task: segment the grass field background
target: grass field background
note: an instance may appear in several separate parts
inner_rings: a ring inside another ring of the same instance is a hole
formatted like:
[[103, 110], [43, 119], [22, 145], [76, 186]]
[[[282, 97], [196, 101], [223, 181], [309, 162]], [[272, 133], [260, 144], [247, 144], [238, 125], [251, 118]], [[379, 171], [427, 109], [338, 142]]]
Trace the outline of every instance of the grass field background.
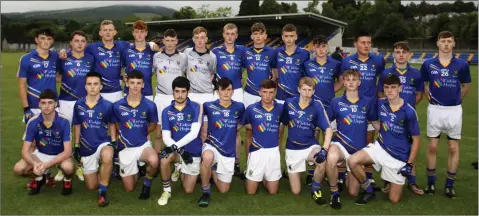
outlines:
[[[156, 203], [162, 192], [162, 186], [159, 177], [153, 181], [151, 198], [145, 201], [137, 200], [143, 179], [139, 181], [135, 191], [131, 193], [124, 192], [120, 180], [112, 180], [109, 188], [110, 204], [107, 208], [99, 208], [96, 203], [97, 199], [97, 191], [88, 191], [82, 183], [75, 177], [73, 184], [73, 194], [67, 197], [60, 195], [61, 185], [59, 181], [56, 188], [43, 187], [41, 193], [35, 196], [27, 196], [26, 184], [29, 178], [13, 176], [13, 165], [21, 158], [22, 135], [25, 127], [21, 120], [23, 114], [18, 92], [16, 75], [19, 59], [24, 53], [2, 53], [1, 88], [1, 192], [1, 214], [161, 214], [323, 214], [461, 214], [478, 215], [478, 173], [470, 164], [477, 160], [478, 142], [477, 136], [478, 124], [477, 106], [478, 102], [477, 75], [478, 70], [477, 66], [471, 66], [472, 88], [463, 105], [463, 132], [460, 148], [460, 164], [455, 185], [456, 192], [459, 197], [455, 200], [450, 200], [443, 195], [443, 189], [445, 181], [447, 168], [447, 145], [445, 135], [441, 139], [437, 161], [437, 190], [435, 196], [417, 196], [405, 188], [404, 196], [399, 204], [391, 204], [383, 193], [377, 193], [377, 199], [366, 206], [357, 206], [353, 203], [357, 198], [350, 197], [344, 192], [341, 197], [343, 208], [338, 211], [326, 206], [317, 206], [310, 196], [310, 187], [303, 184], [300, 196], [291, 195], [287, 179], [281, 180], [279, 192], [276, 196], [268, 195], [265, 189], [260, 187], [257, 194], [252, 196], [247, 195], [244, 188], [244, 182], [234, 176], [230, 193], [220, 194], [212, 188], [212, 200], [209, 207], [204, 209], [197, 206], [197, 201], [201, 195], [201, 187], [197, 185], [193, 194], [184, 195], [180, 182], [173, 183], [172, 197], [167, 206], [160, 206]], [[417, 108], [417, 112], [420, 120], [421, 136], [421, 146], [417, 162], [417, 180], [421, 187], [426, 187], [425, 165], [428, 140], [425, 134], [426, 118], [426, 102], [424, 98]], [[327, 183], [323, 189], [323, 194], [329, 201], [329, 189]], [[373, 175], [377, 182], [382, 185], [379, 172]], [[244, 152], [242, 152], [242, 169], [245, 169], [244, 158]], [[282, 162], [284, 168], [284, 156]]]

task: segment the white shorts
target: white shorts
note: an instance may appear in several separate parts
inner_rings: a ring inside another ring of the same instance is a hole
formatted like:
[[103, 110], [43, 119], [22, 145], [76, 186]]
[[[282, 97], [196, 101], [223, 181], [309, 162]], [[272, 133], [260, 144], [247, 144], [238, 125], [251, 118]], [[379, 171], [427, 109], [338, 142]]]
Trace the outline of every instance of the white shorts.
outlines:
[[337, 123], [335, 119], [334, 121], [330, 122], [330, 126], [332, 130], [333, 134], [335, 132], [337, 132]]
[[234, 174], [234, 169], [235, 157], [226, 157], [220, 154], [217, 149], [209, 144], [204, 144], [202, 151], [203, 153], [207, 150], [211, 150], [213, 152], [214, 156], [214, 161], [217, 165], [217, 169], [216, 171], [218, 179], [226, 183], [231, 183], [233, 174]]
[[121, 100], [123, 97], [122, 91], [116, 91], [118, 92], [106, 93], [101, 93], [101, 96], [106, 100], [112, 102], [110, 103], [115, 103], [117, 101]]
[[171, 103], [174, 99], [173, 95], [156, 94], [154, 100], [154, 102], [156, 105], [158, 113], [158, 124], [161, 125], [162, 119], [162, 112], [167, 106], [171, 105]]
[[246, 109], [249, 105], [250, 105], [260, 101], [262, 97], [250, 94], [249, 93], [245, 91], [244, 93], [243, 102]]
[[99, 160], [101, 160], [101, 150], [110, 143], [106, 142], [98, 146], [96, 152], [89, 156], [83, 157], [81, 159], [83, 170], [83, 172], [85, 175], [97, 172], [98, 170], [99, 164]]
[[330, 145], [334, 145], [338, 146], [339, 150], [343, 153], [344, 157], [344, 160], [343, 161], [338, 163], [337, 165], [340, 166], [344, 163], [346, 164], [347, 171], [349, 172], [350, 170], [349, 166], [347, 162], [348, 158], [352, 155], [350, 154], [349, 154], [347, 150], [338, 142], [331, 142]]
[[133, 147], [127, 148], [124, 149], [119, 152], [120, 172], [120, 176], [122, 177], [134, 175], [138, 173], [138, 166], [137, 161], [139, 161], [142, 154], [145, 149], [149, 147], [151, 148], [151, 144], [149, 140], [146, 143], [141, 146], [137, 147]]
[[462, 125], [462, 115], [463, 111], [461, 105], [453, 106], [441, 106], [429, 104], [427, 110], [427, 137], [438, 137], [441, 133], [445, 133], [448, 136], [453, 139], [461, 139]]
[[377, 171], [381, 170], [381, 178], [394, 184], [404, 185], [406, 177], [405, 177], [398, 173], [399, 170], [406, 165], [406, 163], [398, 160], [393, 157], [383, 149], [380, 144], [376, 141], [374, 144], [370, 144], [361, 150], [366, 151], [374, 162], [373, 166]]
[[59, 112], [65, 116], [70, 122], [70, 123], [72, 122], [74, 106], [76, 102], [77, 101], [73, 101], [59, 100]]
[[[235, 89], [233, 94], [231, 98], [232, 100], [243, 103], [244, 93], [243, 89], [241, 88], [237, 88], [239, 89]], [[213, 100], [215, 100], [219, 99], [219, 95], [218, 95], [215, 90], [215, 92], [213, 96]]]
[[259, 182], [263, 181], [263, 179], [267, 181], [275, 181], [279, 180], [282, 176], [281, 169], [280, 154], [278, 146], [273, 148], [262, 148], [253, 152], [249, 153], [248, 157], [248, 161], [246, 173], [246, 178], [252, 181]]
[[[213, 98], [213, 94], [211, 93], [189, 93], [188, 97], [193, 101], [194, 101], [202, 105], [206, 102], [210, 102], [214, 100]], [[206, 115], [204, 115], [204, 117], [203, 121], [208, 121], [208, 119]]]
[[318, 145], [313, 145], [309, 147], [310, 148], [299, 150], [294, 150], [286, 149], [285, 153], [285, 157], [287, 169], [288, 173], [297, 173], [306, 171], [306, 166], [305, 161], [309, 162], [308, 163], [308, 164], [313, 166], [314, 162], [307, 161], [309, 154], [317, 147], [320, 151], [321, 147]]
[[45, 162], [53, 160], [57, 155], [50, 155], [39, 152], [38, 148], [37, 150], [36, 148], [34, 152], [32, 152], [32, 155], [35, 155], [41, 162]]
[[180, 168], [181, 173], [186, 174], [192, 176], [196, 176], [200, 174], [200, 171], [201, 157], [193, 157], [193, 163], [189, 164], [185, 164], [183, 160], [180, 155], [179, 156], [181, 160], [181, 170]]

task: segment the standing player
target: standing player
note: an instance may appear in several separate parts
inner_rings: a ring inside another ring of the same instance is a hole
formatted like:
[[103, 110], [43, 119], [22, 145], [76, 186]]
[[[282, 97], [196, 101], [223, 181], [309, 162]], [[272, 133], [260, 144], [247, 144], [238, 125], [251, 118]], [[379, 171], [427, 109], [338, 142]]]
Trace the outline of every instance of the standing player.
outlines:
[[239, 123], [245, 110], [244, 105], [240, 102], [232, 101], [233, 89], [233, 82], [229, 79], [224, 77], [218, 80], [218, 89], [216, 93], [219, 95], [219, 99], [212, 102], [208, 102], [204, 104], [204, 114], [209, 118], [209, 123], [207, 126], [208, 136], [202, 151], [202, 160], [200, 170], [203, 194], [198, 203], [200, 207], [208, 207], [210, 199], [210, 179], [212, 175], [211, 165], [217, 164], [215, 183], [220, 193], [224, 193], [229, 191], [232, 179], [234, 173], [235, 157], [240, 152], [236, 152], [236, 138], [240, 127]]
[[186, 78], [181, 76], [173, 79], [172, 86], [174, 99], [169, 106], [162, 110], [162, 128], [163, 140], [166, 147], [160, 152], [161, 162], [161, 175], [163, 186], [163, 193], [158, 202], [159, 205], [166, 205], [171, 197], [171, 174], [170, 165], [180, 154], [182, 163], [181, 168], [182, 175], [181, 178], [185, 194], [193, 193], [197, 179], [197, 177], [200, 173], [200, 167], [202, 144], [199, 133], [201, 128], [202, 120], [202, 105], [189, 99], [190, 81]]
[[[378, 97], [384, 97], [383, 86], [383, 79], [391, 74], [393, 74], [399, 77], [401, 82], [402, 87], [402, 91], [400, 93], [400, 97], [402, 98], [414, 108], [421, 100], [423, 96], [424, 88], [424, 83], [421, 78], [421, 74], [419, 70], [415, 68], [408, 64], [408, 58], [410, 54], [408, 44], [405, 42], [398, 42], [394, 44], [393, 51], [395, 62], [390, 68], [385, 69], [383, 73], [380, 76], [378, 84]], [[425, 192], [417, 185], [416, 181], [415, 170], [415, 165], [413, 171], [408, 178], [408, 187], [416, 194], [421, 195]], [[385, 184], [383, 190], [387, 192], [389, 184]]]
[[[107, 191], [112, 170], [113, 162], [113, 155], [114, 151], [113, 146], [116, 146], [116, 135], [115, 125], [111, 123], [112, 113], [112, 103], [103, 99], [100, 95], [101, 87], [101, 75], [96, 72], [90, 72], [86, 74], [84, 87], [87, 91], [87, 95], [77, 101], [74, 106], [72, 126], [74, 126], [75, 142], [73, 155], [78, 162], [82, 164], [83, 170], [85, 177], [85, 184], [89, 190], [99, 189], [98, 196], [98, 205], [101, 207], [107, 206], [109, 202]], [[99, 176], [97, 173], [99, 166], [99, 159], [101, 162], [101, 166]], [[108, 136], [108, 130], [110, 130], [111, 140]]]
[[128, 192], [133, 192], [136, 183], [138, 170], [137, 161], [145, 162], [148, 165], [146, 171], [146, 176], [139, 199], [144, 200], [150, 198], [150, 189], [153, 178], [158, 169], [158, 157], [151, 145], [148, 139], [149, 134], [155, 130], [158, 120], [157, 110], [155, 105], [152, 101], [145, 98], [142, 94], [142, 89], [144, 88], [143, 73], [137, 70], [130, 71], [127, 81], [129, 88], [129, 92], [127, 96], [113, 104], [113, 120], [119, 133], [119, 141], [117, 145], [120, 167], [120, 176], [122, 177], [124, 189]]
[[[216, 55], [205, 46], [208, 40], [207, 31], [204, 27], [198, 26], [193, 31], [193, 37], [194, 47], [185, 49], [184, 52], [186, 54], [188, 63], [186, 76], [191, 83], [191, 91], [190, 95], [193, 100], [201, 104], [201, 105], [206, 102], [213, 101], [213, 80], [215, 77], [217, 63], [216, 62]], [[201, 138], [203, 142], [207, 135], [206, 128], [202, 128], [201, 133]], [[207, 121], [206, 117], [203, 121]]]
[[[50, 89], [46, 89], [39, 94], [39, 106], [42, 112], [35, 115], [28, 121], [24, 136], [24, 141], [22, 149], [22, 159], [27, 164], [21, 172], [26, 172], [29, 170], [33, 170], [29, 195], [34, 195], [40, 192], [42, 186], [46, 180], [43, 175], [53, 166], [58, 164], [65, 174], [61, 195], [68, 195], [72, 193], [72, 178], [74, 167], [71, 157], [72, 151], [72, 147], [70, 139], [71, 134], [70, 129], [71, 127], [69, 121], [61, 114], [55, 111], [57, 104], [57, 96], [54, 90]], [[36, 148], [35, 152], [30, 151], [32, 143], [35, 142]]]
[[455, 45], [455, 39], [453, 34], [447, 30], [439, 33], [437, 40], [437, 45], [439, 49], [439, 53], [438, 57], [429, 59], [424, 62], [421, 68], [423, 80], [429, 84], [427, 89], [429, 93], [428, 97], [429, 103], [427, 113], [427, 135], [430, 140], [427, 155], [427, 163], [428, 185], [425, 193], [432, 195], [435, 193], [435, 187], [436, 175], [435, 171], [436, 163], [436, 154], [441, 133], [447, 134], [449, 148], [448, 167], [445, 191], [445, 195], [450, 198], [457, 198], [453, 185], [456, 178], [456, 171], [459, 164], [459, 140], [461, 139], [462, 121], [462, 101], [469, 91], [471, 81], [470, 70], [467, 62], [453, 56], [452, 51]]
[[[277, 53], [275, 49], [265, 45], [266, 39], [267, 39], [266, 28], [263, 23], [254, 23], [251, 28], [251, 38], [253, 41], [253, 46], [246, 49], [243, 58], [242, 67], [247, 69], [247, 78], [244, 95], [243, 102], [246, 108], [250, 105], [260, 101], [261, 99], [259, 92], [262, 82], [266, 79], [276, 79], [277, 75], [276, 64]], [[252, 132], [247, 126], [246, 131], [246, 141], [245, 152], [248, 156], [249, 147], [252, 143]]]
[[[378, 96], [376, 95], [377, 89], [377, 78], [383, 71], [385, 67], [385, 61], [382, 56], [377, 55], [370, 52], [371, 46], [371, 36], [369, 33], [361, 32], [355, 36], [354, 41], [354, 45], [358, 51], [356, 53], [347, 57], [343, 59], [341, 64], [340, 81], [343, 72], [350, 69], [354, 69], [359, 71], [361, 75], [361, 84], [359, 88], [359, 92], [360, 96], [375, 98]], [[374, 129], [371, 124], [368, 124], [367, 142], [368, 144], [373, 142], [374, 134]], [[367, 177], [372, 180], [373, 188], [376, 190], [380, 190], [380, 188], [376, 186], [373, 177], [372, 168], [370, 165], [366, 170]]]
[[[216, 76], [217, 74], [218, 79], [225, 77], [229, 79], [233, 82], [233, 86], [234, 92], [231, 98], [232, 100], [243, 103], [244, 91], [243, 93], [242, 84], [243, 79], [242, 76], [243, 71], [242, 68], [242, 59], [246, 48], [241, 45], [236, 45], [235, 42], [238, 36], [238, 29], [236, 25], [232, 23], [227, 23], [223, 28], [223, 34], [224, 44], [212, 50], [215, 55], [216, 55], [217, 59]], [[241, 138], [240, 133], [237, 133], [236, 143], [236, 147], [235, 170], [235, 176], [241, 176], [240, 164]], [[219, 98], [219, 94], [215, 94], [215, 99]]]
[[382, 99], [378, 99], [377, 111], [379, 121], [373, 121], [374, 128], [379, 131], [379, 136], [374, 144], [370, 144], [366, 147], [352, 155], [348, 160], [348, 164], [351, 171], [354, 176], [359, 182], [365, 191], [362, 195], [360, 199], [356, 201], [356, 205], [364, 205], [376, 198], [376, 196], [370, 181], [366, 176], [362, 166], [373, 164], [377, 171], [381, 168], [381, 178], [386, 181], [390, 182], [389, 198], [392, 203], [398, 203], [402, 195], [402, 188], [405, 182], [405, 177], [411, 174], [413, 165], [416, 161], [416, 157], [419, 147], [420, 135], [416, 112], [412, 106], [399, 96], [402, 86], [399, 78], [394, 75], [384, 78], [384, 90], [387, 98]]
[[[377, 121], [377, 113], [376, 109], [375, 98], [368, 98], [360, 96], [358, 90], [360, 83], [360, 73], [356, 70], [348, 70], [343, 73], [343, 83], [346, 90], [344, 95], [333, 99], [328, 109], [328, 115], [332, 121], [337, 120], [337, 133], [333, 138], [330, 146], [328, 150], [327, 165], [326, 169], [331, 191], [330, 206], [335, 209], [341, 209], [340, 196], [340, 188], [338, 180], [338, 165], [347, 166], [347, 162], [349, 157], [366, 146], [366, 136], [368, 121]], [[355, 177], [349, 173], [347, 180], [348, 182], [348, 191], [351, 196], [357, 196], [359, 189], [359, 183]]]
[[283, 109], [283, 105], [278, 103], [274, 100], [276, 91], [276, 83], [270, 79], [266, 79], [261, 82], [259, 92], [261, 96], [261, 101], [254, 103], [247, 108], [243, 116], [241, 124], [248, 128], [252, 133], [252, 143], [246, 143], [249, 150], [246, 175], [246, 189], [248, 194], [255, 194], [260, 183], [264, 181], [264, 185], [270, 194], [276, 194], [279, 186], [279, 181], [282, 175], [281, 170], [280, 154], [279, 149], [279, 138], [280, 123], [280, 119]]
[[[314, 173], [314, 179], [312, 185], [312, 198], [320, 205], [326, 204], [321, 192], [321, 183], [324, 178], [326, 164], [324, 162], [326, 158], [327, 150], [329, 148], [332, 135], [332, 131], [330, 127], [330, 122], [322, 103], [313, 99], [315, 84], [312, 78], [304, 77], [299, 80], [298, 89], [300, 96], [292, 98], [289, 98], [285, 101], [282, 119], [283, 125], [288, 125], [288, 137], [286, 143], [286, 152], [285, 156], [291, 190], [296, 195], [300, 195], [301, 187], [300, 173], [306, 171], [306, 167], [305, 162], [307, 161], [310, 165], [316, 163], [316, 167]], [[319, 128], [325, 132], [325, 140], [322, 149], [314, 134], [316, 128]]]

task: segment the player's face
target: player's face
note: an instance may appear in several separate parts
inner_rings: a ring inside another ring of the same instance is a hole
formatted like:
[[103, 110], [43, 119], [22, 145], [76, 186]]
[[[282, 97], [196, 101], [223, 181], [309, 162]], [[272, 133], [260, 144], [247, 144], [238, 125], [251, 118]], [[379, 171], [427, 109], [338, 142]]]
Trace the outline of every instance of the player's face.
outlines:
[[221, 101], [227, 101], [231, 100], [231, 98], [233, 94], [233, 92], [234, 92], [231, 84], [226, 88], [225, 89], [219, 88], [218, 93]]
[[55, 107], [57, 106], [57, 102], [56, 104], [55, 100], [49, 99], [40, 99], [39, 106], [42, 113], [42, 114], [46, 115], [50, 115], [51, 113], [55, 111]]
[[272, 103], [275, 97], [276, 91], [276, 89], [274, 88], [269, 89], [263, 88], [261, 88], [259, 94], [260, 92], [261, 100], [262, 102], [268, 104]]
[[291, 46], [295, 45], [295, 43], [297, 39], [297, 35], [296, 31], [288, 32], [286, 32], [286, 31], [282, 33], [282, 39], [285, 45], [287, 46]]
[[254, 44], [264, 44], [266, 40], [267, 36], [267, 34], [263, 31], [257, 31], [252, 33], [251, 38], [253, 40]]
[[223, 37], [226, 44], [234, 44], [236, 39], [237, 39], [238, 35], [237, 31], [239, 30], [235, 28], [233, 29], [228, 29], [223, 31]]
[[127, 80], [127, 84], [129, 89], [129, 94], [135, 94], [133, 95], [141, 94], [141, 92], [144, 87], [144, 83], [143, 79], [132, 78]]
[[50, 36], [48, 36], [41, 34], [37, 37], [36, 36], [35, 41], [39, 48], [43, 50], [49, 50], [51, 47], [54, 41], [54, 39]]
[[185, 102], [188, 96], [188, 92], [186, 88], [180, 88], [176, 87], [173, 92], [174, 99], [176, 103], [181, 104]]
[[100, 30], [99, 34], [102, 38], [102, 40], [107, 41], [111, 41], [117, 33], [117, 32], [114, 25], [112, 24], [108, 24], [106, 25], [102, 25], [100, 26]]
[[389, 85], [385, 84], [384, 85], [384, 93], [385, 93], [388, 100], [392, 100], [398, 98], [400, 93], [402, 89], [400, 85], [396, 84]]
[[395, 48], [394, 51], [394, 58], [396, 62], [396, 63], [403, 64], [407, 63], [408, 58], [410, 54], [410, 52], [405, 50], [401, 48]]
[[364, 55], [368, 55], [370, 51], [371, 43], [371, 37], [367, 36], [362, 36], [361, 38], [360, 36], [356, 42], [354, 42], [354, 46], [356, 47], [358, 53]]
[[83, 52], [87, 44], [87, 42], [86, 38], [80, 35], [74, 35], [70, 43], [70, 45], [75, 52]]
[[305, 84], [302, 85], [302, 86], [298, 88], [300, 95], [302, 98], [307, 100], [311, 99], [315, 91], [313, 88], [314, 87], [309, 86]]
[[208, 38], [205, 32], [200, 32], [202, 33], [196, 34], [193, 36], [193, 41], [195, 45], [195, 47], [200, 48], [204, 48], [206, 47], [206, 43], [208, 39]]
[[328, 45], [326, 44], [316, 44], [314, 47], [314, 49], [316, 56], [322, 58], [326, 56], [327, 56], [328, 50]]
[[163, 42], [164, 46], [165, 44], [165, 49], [170, 51], [175, 50], [177, 45], [178, 41], [177, 37], [173, 37], [167, 36], [168, 37], [164, 37]]
[[360, 84], [360, 78], [356, 76], [348, 75], [350, 76], [347, 76], [343, 77], [343, 82], [344, 86], [347, 91], [353, 91], [357, 90]]
[[448, 37], [450, 38], [442, 38], [437, 41], [437, 45], [439, 49], [440, 52], [445, 53], [451, 53], [453, 48], [455, 47], [455, 42], [453, 37]]
[[97, 96], [102, 88], [101, 80], [97, 77], [88, 77], [85, 82], [85, 88], [89, 96]]
[[136, 43], [137, 42], [144, 42], [147, 35], [148, 35], [148, 31], [143, 29], [143, 30], [138, 29], [134, 29], [132, 33], [134, 37]]

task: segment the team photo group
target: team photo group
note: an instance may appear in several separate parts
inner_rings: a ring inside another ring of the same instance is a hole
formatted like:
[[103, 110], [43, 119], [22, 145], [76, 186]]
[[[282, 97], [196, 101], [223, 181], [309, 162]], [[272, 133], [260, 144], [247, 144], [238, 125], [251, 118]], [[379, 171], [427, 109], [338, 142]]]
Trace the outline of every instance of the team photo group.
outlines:
[[[287, 179], [292, 194], [299, 195], [304, 184], [311, 188], [312, 203], [337, 209], [354, 203], [341, 203], [340, 196], [356, 196], [355, 205], [365, 205], [377, 198], [380, 190], [393, 204], [401, 201], [404, 185], [417, 195], [433, 195], [437, 192], [453, 200], [457, 197], [454, 187], [458, 165], [463, 113], [461, 104], [470, 87], [471, 77], [468, 62], [454, 56], [455, 38], [449, 30], [437, 34], [437, 56], [426, 60], [419, 69], [408, 64], [410, 49], [406, 41], [391, 42], [395, 62], [388, 68], [383, 57], [371, 52], [372, 38], [366, 31], [353, 37], [356, 53], [346, 57], [329, 55], [328, 36], [314, 35], [311, 52], [296, 45], [298, 34], [294, 24], [286, 24], [281, 31], [282, 46], [275, 48], [267, 46], [267, 27], [262, 23], [254, 23], [250, 29], [252, 45], [248, 47], [237, 45], [238, 27], [230, 22], [222, 28], [224, 44], [211, 50], [207, 48], [208, 31], [202, 26], [195, 27], [190, 35], [195, 45], [180, 52], [177, 48], [179, 36], [173, 28], [163, 31], [161, 45], [146, 41], [148, 30], [146, 23], [139, 19], [133, 25], [134, 42], [114, 40], [117, 33], [112, 21], [104, 20], [100, 25], [101, 42], [89, 42], [85, 32], [76, 31], [71, 34], [70, 49], [53, 51], [54, 33], [47, 28], [37, 30], [34, 38], [37, 48], [20, 58], [18, 70], [18, 91], [23, 107], [25, 128], [21, 158], [13, 167], [14, 175], [30, 177], [27, 187], [29, 195], [37, 195], [43, 187], [62, 182], [61, 195], [70, 195], [74, 189], [98, 191], [98, 206], [106, 207], [114, 193], [108, 193], [110, 180], [119, 178], [126, 192], [134, 191], [139, 179], [143, 179], [139, 199], [148, 200], [151, 193], [162, 194], [157, 203], [162, 206], [172, 202], [172, 182], [180, 180], [185, 196], [191, 196], [199, 182], [202, 193], [196, 204], [201, 207], [212, 205], [212, 187], [220, 193], [228, 193], [234, 175], [244, 179], [245, 196], [255, 194], [260, 186], [272, 195], [278, 192], [280, 179]], [[439, 178], [446, 178], [445, 185], [436, 185], [436, 154], [441, 134], [447, 136], [448, 152], [447, 173], [438, 173]], [[424, 99], [427, 106], [426, 131], [420, 131], [415, 107]], [[415, 170], [420, 145], [427, 148], [427, 170]], [[428, 173], [424, 189], [416, 182], [416, 173]], [[86, 185], [73, 187], [72, 180], [75, 175]], [[150, 186], [161, 182], [163, 191], [152, 191]], [[377, 184], [373, 178], [374, 169], [383, 181]], [[427, 136], [429, 143], [420, 143], [420, 136]], [[246, 160], [245, 170], [240, 170], [240, 160]], [[306, 185], [300, 177], [306, 171]], [[52, 169], [59, 169], [53, 178]], [[239, 158], [244, 149], [245, 158]], [[57, 82], [61, 88], [57, 94]]]

